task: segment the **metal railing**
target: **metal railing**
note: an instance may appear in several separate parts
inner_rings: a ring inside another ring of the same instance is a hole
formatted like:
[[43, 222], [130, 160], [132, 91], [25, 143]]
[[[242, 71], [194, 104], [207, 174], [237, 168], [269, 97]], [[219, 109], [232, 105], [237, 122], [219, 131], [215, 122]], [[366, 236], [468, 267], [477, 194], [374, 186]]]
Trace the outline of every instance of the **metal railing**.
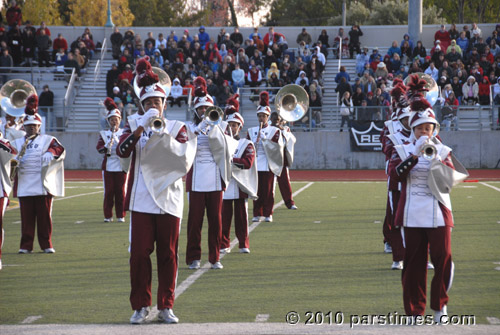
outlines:
[[76, 89], [75, 84], [78, 76], [75, 68], [73, 68], [66, 92], [63, 102], [63, 127], [66, 131], [69, 122], [70, 116], [74, 117], [74, 109], [72, 108], [74, 100], [76, 96]]
[[100, 78], [102, 70], [102, 64], [104, 61], [105, 56], [107, 51], [106, 44], [107, 44], [107, 40], [108, 39], [104, 38], [101, 49], [100, 59], [97, 60], [94, 70], [94, 76], [93, 83], [94, 93], [95, 95], [96, 85]]
[[[436, 112], [442, 131], [479, 131], [500, 130], [499, 118], [500, 116], [500, 105], [494, 105], [492, 106], [461, 106], [455, 107], [451, 113], [443, 113], [442, 109]], [[310, 108], [305, 116], [301, 119], [290, 124], [291, 129], [297, 131], [337, 131], [341, 129], [342, 119], [340, 112], [341, 106], [324, 106]], [[371, 121], [385, 121], [390, 110], [388, 106], [352, 106], [351, 113], [346, 119], [343, 126], [344, 131], [348, 129], [352, 120]]]

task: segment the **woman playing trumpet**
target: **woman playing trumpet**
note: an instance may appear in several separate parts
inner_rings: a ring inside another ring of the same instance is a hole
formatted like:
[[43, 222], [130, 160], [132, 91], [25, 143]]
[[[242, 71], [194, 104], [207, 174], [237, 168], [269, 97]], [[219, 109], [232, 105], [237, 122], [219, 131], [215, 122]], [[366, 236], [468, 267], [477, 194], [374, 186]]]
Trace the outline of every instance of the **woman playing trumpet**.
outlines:
[[106, 98], [104, 104], [107, 110], [107, 121], [110, 126], [109, 130], [101, 131], [99, 139], [96, 148], [99, 153], [103, 154], [102, 169], [104, 188], [104, 199], [103, 204], [104, 218], [104, 222], [111, 222], [113, 219], [113, 204], [115, 207], [116, 216], [118, 222], [125, 222], [125, 210], [124, 206], [125, 192], [126, 172], [122, 166], [120, 158], [116, 155], [116, 148], [123, 130], [119, 128], [121, 120], [121, 113], [114, 102], [111, 98]]

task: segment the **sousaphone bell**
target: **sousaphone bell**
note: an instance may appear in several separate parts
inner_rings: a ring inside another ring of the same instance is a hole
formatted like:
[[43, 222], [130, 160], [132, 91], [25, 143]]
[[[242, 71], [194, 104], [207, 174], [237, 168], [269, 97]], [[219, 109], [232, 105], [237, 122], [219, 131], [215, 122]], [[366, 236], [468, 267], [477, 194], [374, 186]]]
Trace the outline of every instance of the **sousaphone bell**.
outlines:
[[276, 110], [282, 119], [288, 122], [294, 122], [302, 119], [308, 110], [309, 104], [309, 97], [307, 93], [304, 88], [298, 85], [293, 84], [289, 84], [280, 89], [275, 97], [275, 106]]
[[25, 80], [19, 79], [10, 80], [3, 85], [0, 90], [0, 104], [2, 109], [5, 113], [9, 115], [17, 118], [23, 116], [26, 105], [27, 98], [33, 94], [37, 94], [35, 88], [32, 84]]
[[[160, 85], [165, 92], [165, 95], [168, 96], [170, 92], [171, 88], [171, 81], [168, 74], [162, 69], [158, 67], [152, 67], [153, 72], [158, 75], [159, 79], [158, 85]], [[155, 132], [162, 132], [165, 126], [165, 123], [162, 117], [157, 117], [152, 120], [150, 125], [151, 129]], [[139, 99], [141, 95], [141, 90], [144, 88], [139, 87], [137, 80], [137, 74], [134, 79], [133, 84], [134, 92]], [[143, 108], [141, 104], [139, 108]]]

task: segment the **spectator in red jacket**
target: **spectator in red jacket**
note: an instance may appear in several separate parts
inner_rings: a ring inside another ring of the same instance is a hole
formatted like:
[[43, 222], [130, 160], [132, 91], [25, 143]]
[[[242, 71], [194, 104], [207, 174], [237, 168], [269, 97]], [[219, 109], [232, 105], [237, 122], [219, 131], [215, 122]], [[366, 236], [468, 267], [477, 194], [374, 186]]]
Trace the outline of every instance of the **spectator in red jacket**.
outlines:
[[434, 36], [434, 41], [435, 41], [439, 40], [441, 43], [441, 48], [443, 51], [444, 52], [446, 51], [451, 42], [451, 38], [449, 32], [445, 29], [445, 25], [443, 23], [441, 26], [441, 29], [436, 32]]
[[36, 30], [36, 35], [40, 35], [40, 32], [41, 30], [45, 30], [45, 34], [50, 37], [51, 36], [51, 32], [50, 31], [48, 27], [47, 29], [46, 23], [43, 21], [42, 20], [40, 28]]
[[479, 84], [479, 101], [480, 105], [489, 105], [490, 103], [490, 87], [491, 85], [487, 76], [484, 76], [482, 80]]
[[134, 75], [134, 73], [133, 73], [130, 65], [128, 63], [125, 67], [125, 69], [118, 77], [118, 81], [120, 82], [124, 79], [128, 80], [129, 83], [133, 83], [132, 82]]
[[68, 48], [68, 44], [66, 39], [63, 37], [61, 33], [60, 32], [55, 40], [54, 38], [53, 45], [53, 50], [52, 54], [53, 61], [55, 58], [55, 54], [61, 49], [63, 49], [65, 54], [66, 53], [67, 53]]
[[12, 5], [7, 9], [6, 14], [6, 18], [8, 26], [12, 28], [16, 26], [16, 25], [21, 26], [22, 24], [22, 12], [19, 6], [18, 7], [16, 1], [11, 1], [10, 5]]

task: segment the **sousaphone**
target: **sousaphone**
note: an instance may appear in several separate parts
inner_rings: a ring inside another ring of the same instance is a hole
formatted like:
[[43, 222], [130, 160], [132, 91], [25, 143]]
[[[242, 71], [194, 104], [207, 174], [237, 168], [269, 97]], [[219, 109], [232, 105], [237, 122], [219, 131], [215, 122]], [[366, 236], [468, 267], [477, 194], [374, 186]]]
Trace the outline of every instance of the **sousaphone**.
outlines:
[[18, 79], [10, 80], [3, 85], [0, 90], [0, 104], [2, 109], [5, 113], [9, 115], [17, 118], [23, 116], [26, 105], [27, 98], [33, 94], [37, 94], [34, 86], [26, 80]]
[[282, 119], [288, 122], [294, 122], [300, 120], [307, 113], [309, 105], [309, 97], [307, 93], [304, 88], [298, 85], [293, 84], [289, 84], [280, 89], [277, 94], [275, 98], [275, 106], [276, 110]]

